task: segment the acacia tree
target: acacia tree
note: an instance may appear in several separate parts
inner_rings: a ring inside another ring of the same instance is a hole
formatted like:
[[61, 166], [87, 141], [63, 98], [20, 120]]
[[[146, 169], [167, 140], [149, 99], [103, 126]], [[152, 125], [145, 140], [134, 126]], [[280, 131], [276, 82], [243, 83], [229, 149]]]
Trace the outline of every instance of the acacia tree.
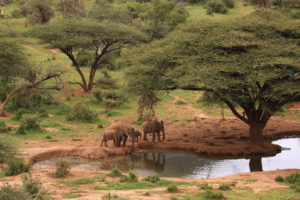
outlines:
[[[104, 67], [109, 64], [109, 56], [114, 52], [121, 49], [127, 45], [135, 43], [146, 39], [144, 35], [133, 27], [112, 22], [105, 21], [99, 22], [92, 19], [84, 18], [86, 19], [67, 19], [47, 25], [33, 28], [31, 34], [39, 38], [44, 42], [51, 45], [52, 48], [58, 48], [71, 60], [74, 67], [80, 76], [82, 82], [68, 82], [71, 84], [79, 84], [85, 92], [90, 92], [95, 84], [93, 80], [98, 69]], [[92, 51], [94, 56], [90, 58], [91, 62], [89, 76], [88, 79], [82, 71], [80, 63], [78, 62], [84, 51]]]
[[140, 96], [144, 91], [150, 91], [178, 89], [204, 91], [226, 104], [237, 118], [249, 125], [250, 129], [250, 141], [255, 144], [261, 144], [263, 140], [263, 131], [270, 117], [284, 105], [291, 102], [300, 101], [300, 21], [291, 19], [277, 12], [265, 10], [266, 11], [257, 11], [247, 16], [238, 19], [218, 22], [192, 22], [183, 26], [178, 30], [171, 34], [164, 40], [154, 43], [147, 48], [142, 49], [137, 61], [139, 65], [133, 67], [127, 72], [128, 85], [131, 90]]
[[42, 86], [45, 81], [61, 76], [61, 72], [49, 72], [42, 75], [37, 75], [34, 71], [29, 68], [21, 49], [16, 43], [7, 38], [0, 38], [0, 47], [1, 45], [0, 54], [0, 84], [1, 82], [0, 90], [0, 115], [3, 116], [5, 115], [4, 109], [7, 104], [12, 97], [24, 89], [54, 89], [59, 90], [60, 88], [59, 86], [55, 85]]

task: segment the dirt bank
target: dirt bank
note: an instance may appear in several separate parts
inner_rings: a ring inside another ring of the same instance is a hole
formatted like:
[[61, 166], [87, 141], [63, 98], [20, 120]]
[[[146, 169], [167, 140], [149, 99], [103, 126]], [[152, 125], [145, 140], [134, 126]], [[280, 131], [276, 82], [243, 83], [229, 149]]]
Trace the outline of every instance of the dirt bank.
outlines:
[[[192, 151], [209, 156], [230, 156], [245, 157], [253, 155], [268, 156], [274, 155], [282, 150], [280, 146], [271, 144], [271, 141], [288, 137], [300, 137], [300, 123], [298, 122], [273, 118], [265, 129], [264, 135], [266, 142], [261, 146], [251, 145], [248, 140], [248, 127], [237, 119], [230, 119], [226, 120], [220, 124], [218, 120], [209, 119], [205, 119], [194, 121], [165, 121], [166, 137], [166, 142], [140, 142], [136, 144], [136, 150], [157, 149], [179, 149]], [[100, 147], [100, 139], [87, 135], [85, 138], [79, 139], [70, 138], [70, 140], [64, 142], [38, 141], [27, 141], [24, 149], [31, 161], [35, 162], [52, 157], [57, 157], [72, 156], [93, 159], [105, 158], [111, 156], [118, 155], [122, 155], [130, 153], [130, 142], [127, 143], [127, 147], [123, 148], [117, 148], [113, 147], [112, 142], [107, 143], [109, 147]], [[152, 136], [148, 134], [148, 140], [152, 141]]]

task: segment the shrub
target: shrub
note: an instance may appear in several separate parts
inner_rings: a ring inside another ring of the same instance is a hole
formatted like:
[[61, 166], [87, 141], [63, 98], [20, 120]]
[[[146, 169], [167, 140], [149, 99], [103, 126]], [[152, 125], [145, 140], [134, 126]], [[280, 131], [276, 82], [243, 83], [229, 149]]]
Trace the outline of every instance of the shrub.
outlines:
[[120, 93], [115, 91], [112, 91], [104, 93], [104, 95], [103, 102], [106, 109], [107, 114], [112, 108], [115, 108], [121, 106], [125, 101], [125, 97]]
[[285, 179], [281, 176], [277, 176], [275, 179], [276, 182], [283, 182], [284, 180]]
[[24, 16], [20, 9], [16, 9], [12, 11], [11, 16], [14, 18], [20, 18], [24, 17]]
[[124, 176], [122, 173], [119, 169], [115, 167], [116, 168], [113, 168], [109, 174], [108, 175], [108, 176], [113, 177], [120, 177]]
[[98, 101], [98, 102], [102, 102], [103, 98], [103, 95], [101, 91], [100, 90], [96, 90], [96, 92], [95, 90], [93, 94], [94, 96]]
[[5, 122], [1, 121], [0, 122], [0, 133], [7, 133], [8, 132], [8, 128], [6, 126]]
[[186, 105], [187, 103], [185, 101], [179, 100], [174, 103], [177, 105]]
[[57, 107], [57, 110], [55, 114], [58, 115], [63, 115], [67, 113], [70, 113], [71, 111], [71, 110], [70, 106], [67, 105], [63, 103], [59, 103]]
[[153, 173], [155, 174], [150, 175], [145, 178], [144, 177], [144, 181], [147, 181], [153, 183], [158, 183], [156, 182], [160, 181], [160, 178], [158, 174], [157, 173]]
[[33, 178], [30, 172], [29, 174], [25, 174], [22, 176], [21, 177], [23, 185], [23, 187], [24, 191], [28, 193], [29, 195], [34, 196], [35, 196], [40, 193], [41, 189], [41, 183], [39, 179], [37, 178]]
[[173, 183], [172, 183], [168, 185], [167, 190], [168, 192], [172, 193], [179, 192], [179, 190], [177, 186]]
[[17, 150], [16, 145], [14, 139], [10, 137], [7, 135], [0, 135], [0, 163], [5, 163], [12, 158], [19, 154]]
[[298, 181], [300, 181], [300, 174], [299, 173], [295, 173], [293, 174], [292, 174], [288, 176], [285, 178], [285, 182], [292, 184], [294, 184]]
[[6, 183], [7, 184], [3, 183], [5, 184], [1, 186], [0, 191], [0, 200], [32, 200], [32, 199], [25, 191], [20, 188], [19, 188], [16, 186], [12, 187], [12, 186]]
[[235, 7], [235, 3], [234, 0], [223, 0], [223, 1], [228, 8], [234, 8]]
[[49, 117], [48, 111], [45, 109], [40, 109], [39, 112], [39, 117], [41, 118], [45, 118]]
[[227, 13], [227, 9], [225, 3], [220, 0], [211, 0], [207, 2], [206, 6], [207, 10], [207, 14], [220, 13], [224, 14]]
[[12, 158], [7, 161], [7, 167], [3, 169], [3, 172], [5, 176], [12, 176], [20, 174], [24, 172], [29, 172], [31, 165], [25, 163], [24, 159], [20, 158]]
[[137, 176], [134, 171], [130, 171], [128, 175], [129, 176], [123, 176], [121, 180], [123, 182], [138, 182], [138, 180]]
[[114, 86], [117, 80], [110, 77], [104, 77], [100, 78], [97, 80], [96, 81], [97, 84], [101, 85], [105, 85]]
[[200, 188], [204, 190], [210, 190], [213, 188], [207, 184], [209, 183], [204, 183], [200, 185]]
[[221, 192], [217, 191], [210, 190], [206, 190], [203, 194], [203, 197], [207, 200], [216, 200], [225, 199], [225, 197]]
[[20, 108], [20, 110], [19, 108], [14, 117], [14, 119], [19, 120], [21, 120], [24, 114], [29, 114], [33, 112], [27, 109]]
[[37, 117], [29, 115], [25, 115], [27, 116], [23, 116], [21, 124], [21, 126], [24, 126], [25, 130], [39, 130], [40, 128], [40, 127], [37, 121], [38, 121]]
[[16, 133], [16, 134], [21, 135], [25, 135], [25, 127], [22, 125], [20, 125], [17, 130]]
[[74, 110], [67, 116], [67, 120], [72, 121], [74, 120], [82, 122], [92, 122], [96, 121], [97, 117], [97, 115], [91, 111], [88, 107], [79, 103], [78, 103], [74, 106]]
[[227, 184], [223, 183], [219, 185], [219, 190], [226, 191], [231, 190], [231, 187]]
[[64, 159], [61, 159], [61, 158], [56, 161], [56, 168], [55, 177], [58, 178], [63, 178], [67, 176], [69, 174], [71, 167], [70, 163]]

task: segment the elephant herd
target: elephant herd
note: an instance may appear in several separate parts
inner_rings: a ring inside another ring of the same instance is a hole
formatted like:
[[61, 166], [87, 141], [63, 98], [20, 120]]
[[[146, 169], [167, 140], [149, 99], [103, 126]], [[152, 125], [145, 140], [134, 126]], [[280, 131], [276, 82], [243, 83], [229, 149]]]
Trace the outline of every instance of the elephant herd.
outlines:
[[128, 124], [122, 123], [114, 123], [104, 130], [101, 142], [101, 146], [105, 145], [106, 146], [107, 146], [107, 142], [108, 140], [112, 140], [114, 144], [115, 147], [125, 146], [127, 141], [128, 137], [130, 138], [132, 142], [141, 140], [142, 134], [143, 132], [143, 140], [148, 142], [147, 135], [152, 133], [152, 141], [155, 142], [155, 138], [157, 135], [158, 141], [161, 141], [160, 136], [160, 132], [162, 132], [163, 133], [162, 138], [163, 142], [165, 139], [165, 134], [164, 125], [163, 121], [154, 120], [150, 121], [146, 121], [142, 124], [141, 131]]

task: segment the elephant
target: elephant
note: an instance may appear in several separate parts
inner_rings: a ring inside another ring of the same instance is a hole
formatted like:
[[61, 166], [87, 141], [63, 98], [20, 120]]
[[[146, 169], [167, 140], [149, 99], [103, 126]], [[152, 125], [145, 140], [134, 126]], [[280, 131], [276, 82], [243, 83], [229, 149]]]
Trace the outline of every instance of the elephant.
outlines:
[[142, 135], [140, 131], [137, 129], [135, 129], [134, 134], [135, 137], [137, 142], [139, 141], [139, 137], [141, 141], [141, 135]]
[[116, 139], [116, 146], [118, 147], [120, 146], [122, 141], [123, 141], [122, 147], [123, 146], [125, 146], [127, 141], [128, 136], [134, 141], [135, 138], [134, 129], [133, 127], [127, 124], [121, 123], [114, 123], [108, 127], [108, 129], [117, 131], [118, 133], [118, 137]]
[[102, 137], [101, 146], [102, 147], [104, 143], [107, 148], [107, 140], [113, 140], [114, 144], [114, 146], [117, 146], [118, 142], [122, 136], [122, 133], [120, 131], [116, 130], [106, 129], [103, 133]]
[[160, 131], [162, 131], [163, 135], [163, 142], [165, 139], [165, 134], [164, 125], [163, 121], [153, 120], [151, 121], [146, 121], [142, 124], [142, 128], [144, 135], [143, 139], [144, 141], [148, 141], [147, 137], [147, 133], [152, 133], [153, 135], [152, 141], [155, 142], [155, 136], [157, 133], [158, 141], [162, 141], [160, 139]]

